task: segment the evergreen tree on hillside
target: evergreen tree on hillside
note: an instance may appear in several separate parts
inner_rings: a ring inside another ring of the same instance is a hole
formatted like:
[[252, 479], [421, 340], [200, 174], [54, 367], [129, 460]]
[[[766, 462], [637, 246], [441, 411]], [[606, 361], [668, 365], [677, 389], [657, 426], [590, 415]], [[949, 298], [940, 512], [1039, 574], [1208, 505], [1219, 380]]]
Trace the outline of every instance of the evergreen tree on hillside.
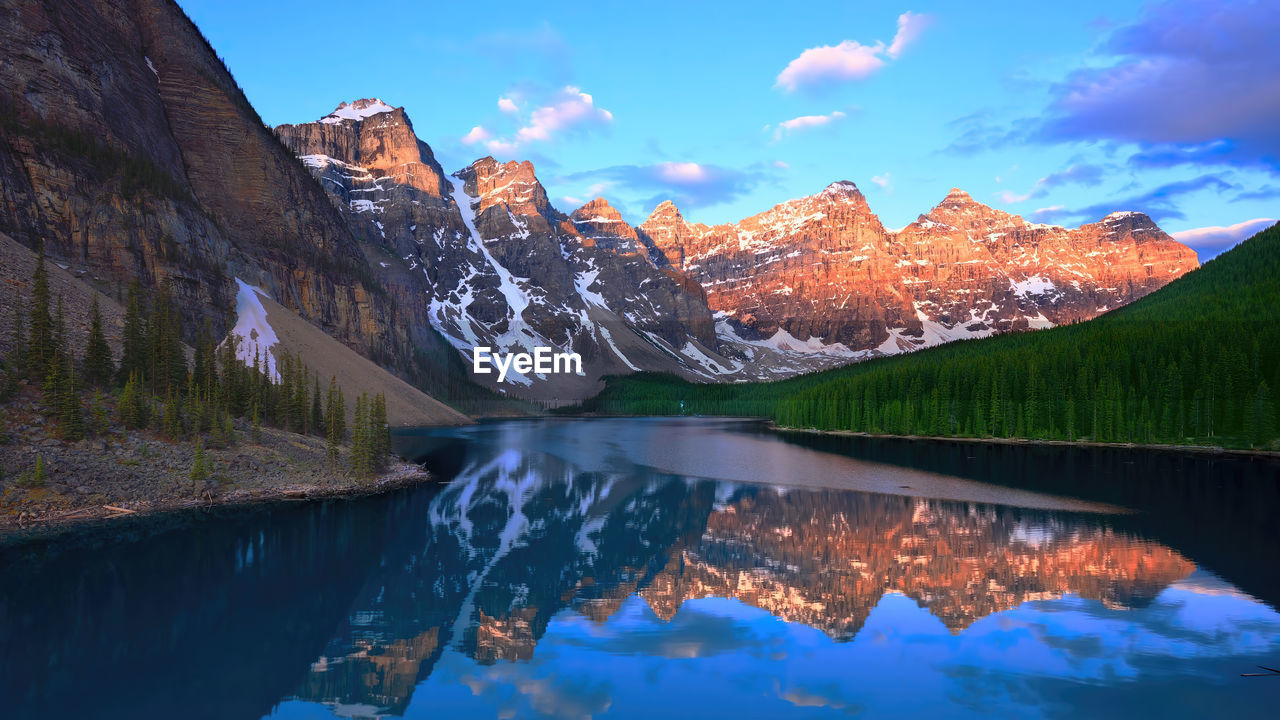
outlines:
[[162, 283], [155, 294], [147, 329], [148, 351], [147, 364], [149, 371], [148, 377], [155, 392], [163, 394], [172, 389], [182, 389], [187, 383], [187, 372], [185, 354], [182, 348], [182, 335], [181, 320], [168, 283]]
[[386, 459], [391, 451], [390, 431], [387, 418], [385, 395], [379, 393], [374, 396], [370, 412], [371, 452], [374, 467], [379, 468], [385, 467]]
[[126, 429], [136, 430], [145, 427], [148, 422], [147, 410], [148, 402], [144, 396], [136, 371], [128, 377], [119, 398], [117, 406], [120, 422]]
[[325, 429], [340, 442], [346, 437], [347, 431], [345, 420], [345, 400], [343, 392], [336, 382], [336, 376], [332, 376], [327, 396]]
[[217, 376], [215, 355], [209, 324], [207, 319], [202, 325], [194, 350], [193, 361], [191, 372], [192, 382], [196, 390], [209, 399], [217, 384]]
[[163, 409], [162, 424], [162, 432], [171, 440], [176, 441], [182, 438], [185, 433], [181, 400], [175, 390], [170, 387]]
[[145, 321], [145, 310], [141, 285], [136, 279], [129, 284], [127, 295], [122, 342], [123, 346], [121, 361], [117, 371], [117, 383], [124, 386], [132, 377], [135, 382], [144, 382], [148, 372], [147, 361], [149, 343]]
[[64, 359], [65, 318], [64, 309], [61, 296], [58, 297], [57, 310], [53, 320], [51, 336], [51, 351], [47, 358], [47, 368], [42, 391], [46, 405], [51, 410], [56, 413], [59, 406], [66, 370], [69, 365]]
[[114, 371], [111, 353], [104, 334], [98, 299], [95, 292], [90, 307], [90, 330], [83, 360], [83, 378], [86, 385], [97, 388], [107, 386], [111, 381]]
[[318, 434], [323, 434], [325, 426], [324, 412], [322, 406], [322, 397], [321, 388], [318, 375], [315, 375], [312, 393], [310, 415], [311, 416], [310, 425], [311, 432]]
[[357, 397], [354, 408], [353, 417], [351, 455], [351, 469], [356, 475], [363, 476], [371, 474], [372, 468], [370, 460], [371, 456], [371, 440], [369, 430], [369, 419], [368, 415], [369, 403], [367, 393], [363, 393]]
[[60, 380], [57, 392], [58, 417], [61, 433], [64, 439], [73, 441], [83, 439], [85, 435], [85, 423], [83, 409], [80, 397], [80, 391], [69, 355], [64, 357], [62, 361], [63, 369], [59, 374]]
[[195, 483], [202, 483], [208, 479], [210, 473], [209, 462], [205, 449], [203, 439], [198, 437], [196, 443], [193, 455], [192, 465], [190, 473], [190, 479]]

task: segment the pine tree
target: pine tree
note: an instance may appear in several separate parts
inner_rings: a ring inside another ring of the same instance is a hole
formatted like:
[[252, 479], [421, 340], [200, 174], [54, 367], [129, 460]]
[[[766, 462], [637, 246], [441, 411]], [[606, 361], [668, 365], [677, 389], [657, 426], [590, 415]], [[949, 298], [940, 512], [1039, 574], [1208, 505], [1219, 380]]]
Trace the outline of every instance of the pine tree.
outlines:
[[372, 466], [378, 469], [385, 467], [387, 457], [390, 453], [391, 449], [390, 431], [387, 421], [385, 397], [381, 392], [374, 396], [370, 412], [369, 426], [370, 424]]
[[134, 375], [130, 375], [118, 399], [118, 411], [120, 422], [126, 429], [136, 429], [144, 425], [138, 410], [137, 388]]
[[70, 358], [66, 357], [63, 362], [63, 370], [59, 374], [61, 378], [56, 392], [60, 430], [64, 439], [73, 441], [83, 439], [85, 435], [85, 426], [83, 412], [75, 375], [71, 366]]
[[90, 402], [89, 410], [90, 430], [94, 435], [103, 435], [109, 430], [110, 424], [110, 420], [107, 407], [103, 393], [99, 390], [95, 390]]
[[331, 461], [337, 461], [339, 454], [339, 447], [346, 434], [345, 421], [345, 403], [342, 392], [336, 382], [336, 375], [331, 380], [327, 395], [325, 423], [328, 455]]
[[371, 444], [369, 435], [368, 398], [367, 393], [362, 393], [356, 400], [353, 417], [351, 457], [351, 468], [356, 475], [365, 476], [371, 473]]
[[211, 336], [211, 331], [207, 318], [202, 324], [200, 332], [196, 342], [193, 359], [192, 376], [195, 386], [207, 399], [211, 399], [217, 383], [215, 352]]
[[60, 408], [61, 391], [64, 383], [64, 372], [66, 367], [64, 363], [55, 361], [49, 364], [41, 388], [43, 404], [46, 416], [56, 417]]
[[92, 299], [90, 309], [90, 331], [83, 359], [83, 379], [87, 386], [94, 387], [103, 387], [110, 383], [114, 370], [110, 349], [107, 343], [103, 329], [98, 299], [96, 292]]
[[310, 415], [310, 427], [312, 433], [319, 434], [323, 434], [324, 430], [324, 414], [322, 406], [321, 393], [321, 388], [318, 375], [314, 376], [314, 387], [312, 393]]
[[233, 421], [229, 414], [223, 411], [221, 424], [222, 430], [222, 437], [224, 445], [228, 446], [236, 444], [237, 439]]
[[42, 455], [37, 455], [36, 462], [31, 474], [28, 484], [33, 487], [42, 487], [46, 484], [47, 476], [45, 466]]
[[144, 383], [147, 372], [147, 350], [149, 343], [144, 317], [144, 310], [141, 284], [135, 279], [129, 284], [122, 337], [123, 345], [121, 361], [117, 371], [117, 384], [124, 385], [132, 378], [135, 383]]
[[170, 440], [180, 440], [184, 432], [180, 399], [176, 392], [170, 387], [163, 413], [163, 431]]
[[158, 392], [167, 392], [170, 388], [181, 389], [187, 382], [187, 373], [185, 355], [182, 349], [181, 319], [172, 298], [168, 283], [160, 285], [156, 293], [148, 326], [149, 340], [149, 352], [148, 363], [151, 373], [152, 386]]
[[201, 483], [208, 479], [210, 473], [203, 438], [197, 438], [190, 475], [190, 479], [196, 483]]

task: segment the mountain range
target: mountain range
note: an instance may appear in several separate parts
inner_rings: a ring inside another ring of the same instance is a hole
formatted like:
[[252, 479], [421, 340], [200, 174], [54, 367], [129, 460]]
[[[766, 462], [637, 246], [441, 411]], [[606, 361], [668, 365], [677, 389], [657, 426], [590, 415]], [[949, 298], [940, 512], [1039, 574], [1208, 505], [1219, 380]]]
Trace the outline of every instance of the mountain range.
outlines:
[[[116, 291], [135, 278], [148, 287], [171, 283], [189, 336], [206, 323], [219, 335], [232, 327], [228, 311], [241, 281], [386, 369], [459, 408], [481, 412], [501, 394], [553, 404], [594, 395], [604, 376], [662, 370], [696, 382], [770, 380], [958, 339], [1084, 320], [1142, 296], [1197, 266], [1195, 255], [1140, 213], [1118, 213], [1077, 229], [1034, 224], [983, 205], [958, 190], [899, 232], [885, 229], [854, 184], [843, 181], [736, 223], [711, 226], [687, 222], [672, 203], [663, 203], [639, 226], [632, 226], [602, 197], [566, 214], [552, 205], [531, 163], [483, 159], [447, 174], [402, 109], [372, 98], [344, 104], [317, 121], [268, 129], [195, 25], [169, 0], [79, 0], [53, 5], [24, 1], [5, 5], [0, 44], [8, 49], [0, 78], [0, 231], [44, 252], [101, 289]], [[582, 375], [471, 376], [464, 363], [481, 343], [505, 352], [546, 345], [582, 355]]]
[[402, 109], [372, 98], [346, 103], [316, 122], [276, 127], [279, 138], [306, 163], [357, 230], [394, 253], [402, 270], [423, 272], [431, 286], [429, 317], [434, 327], [464, 354], [479, 343], [511, 351], [548, 344], [583, 354], [588, 370], [583, 378], [515, 377], [527, 394], [566, 398], [593, 391], [600, 376], [644, 369], [667, 371], [692, 380], [755, 380], [775, 378], [946, 342], [1088, 319], [1146, 294], [1199, 265], [1194, 254], [1140, 213], [1116, 213], [1076, 229], [1032, 223], [979, 203], [954, 189], [937, 206], [900, 231], [886, 230], [854, 183], [844, 181], [737, 223], [712, 226], [687, 222], [673, 203], [664, 202], [634, 228], [602, 197], [566, 214], [553, 207], [531, 164], [483, 159], [447, 176]]

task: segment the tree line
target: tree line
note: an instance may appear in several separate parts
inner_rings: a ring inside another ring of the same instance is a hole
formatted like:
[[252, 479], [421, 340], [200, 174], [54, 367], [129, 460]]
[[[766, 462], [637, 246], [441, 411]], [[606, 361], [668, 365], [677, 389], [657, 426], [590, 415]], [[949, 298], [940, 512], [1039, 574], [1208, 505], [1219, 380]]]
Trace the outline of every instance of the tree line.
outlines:
[[349, 437], [348, 465], [357, 475], [368, 476], [384, 469], [391, 449], [384, 394], [357, 396], [352, 427], [347, 427], [345, 394], [334, 376], [322, 387], [321, 379], [298, 357], [277, 347], [269, 359], [255, 352], [251, 363], [240, 360], [238, 338], [233, 334], [216, 344], [207, 324], [197, 334], [190, 363], [184, 346], [182, 320], [170, 288], [164, 284], [148, 295], [136, 280], [128, 287], [120, 359], [117, 364], [107, 342], [96, 292], [89, 308], [89, 332], [83, 348], [73, 348], [67, 336], [63, 297], [52, 298], [44, 255], [39, 253], [28, 304], [16, 303], [8, 354], [4, 361], [0, 400], [12, 400], [24, 383], [38, 392], [40, 409], [58, 436], [69, 442], [107, 434], [114, 425], [129, 431], [148, 431], [173, 442], [196, 442], [192, 478], [208, 477], [206, 446], [227, 447], [239, 441], [234, 420], [248, 424], [252, 442], [260, 442], [263, 426], [325, 438], [328, 456], [335, 465], [340, 462], [343, 448]]

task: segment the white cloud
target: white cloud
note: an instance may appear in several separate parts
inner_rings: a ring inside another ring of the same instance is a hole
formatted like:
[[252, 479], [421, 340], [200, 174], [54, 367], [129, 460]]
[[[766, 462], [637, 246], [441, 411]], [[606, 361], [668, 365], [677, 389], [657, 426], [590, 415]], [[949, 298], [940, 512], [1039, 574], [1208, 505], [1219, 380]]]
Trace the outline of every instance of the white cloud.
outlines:
[[915, 41], [933, 18], [927, 15], [906, 12], [898, 17], [898, 28], [892, 43], [887, 46], [881, 41], [868, 46], [852, 40], [845, 40], [834, 46], [820, 46], [804, 50], [798, 57], [791, 61], [776, 78], [775, 86], [793, 91], [803, 86], [833, 81], [848, 81], [865, 79], [883, 68], [887, 59], [896, 59], [908, 45]]
[[613, 121], [613, 115], [609, 111], [595, 106], [593, 97], [572, 86], [567, 86], [561, 91], [561, 96], [556, 103], [538, 108], [532, 114], [530, 123], [516, 132], [516, 141], [522, 143], [536, 140], [543, 141], [549, 140], [552, 134], [560, 130], [591, 123], [607, 124]]
[[1224, 250], [1271, 226], [1277, 220], [1272, 218], [1258, 218], [1226, 226], [1209, 226], [1176, 232], [1171, 234], [1178, 241], [1197, 250], [1207, 249]]
[[[548, 142], [557, 134], [582, 127], [607, 125], [613, 121], [613, 113], [595, 105], [593, 96], [573, 86], [564, 86], [551, 103], [537, 108], [531, 114], [528, 123], [517, 129], [512, 138], [498, 138], [487, 141], [487, 145], [491, 151], [499, 153], [510, 153], [532, 142]], [[514, 109], [515, 102], [505, 97], [498, 100], [499, 108], [506, 112], [505, 100]]]
[[497, 106], [501, 112], [511, 114], [518, 112], [518, 107], [516, 103], [512, 98], [506, 97], [500, 97], [497, 102]]
[[891, 175], [888, 171], [881, 175], [873, 176], [870, 181], [883, 189], [888, 190], [891, 184]]
[[777, 77], [775, 85], [793, 91], [803, 85], [831, 79], [854, 80], [866, 78], [881, 68], [885, 63], [880, 57], [884, 49], [883, 43], [878, 43], [874, 46], [864, 46], [855, 41], [846, 40], [836, 46], [823, 46], [807, 49], [798, 57], [790, 62]]
[[474, 144], [478, 142], [482, 142], [489, 139], [491, 135], [486, 129], [481, 126], [475, 126], [461, 139], [462, 143], [466, 145]]
[[888, 56], [896, 59], [908, 45], [914, 42], [933, 21], [932, 16], [914, 13], [907, 11], [900, 15], [897, 22], [898, 28], [893, 41], [887, 51]]
[[[1019, 194], [1009, 190], [1001, 191], [998, 195], [1004, 203], [1009, 204], [1020, 203], [1030, 199], [1044, 197], [1054, 188], [1068, 184], [1081, 184], [1089, 186], [1093, 186], [1101, 183], [1106, 170], [1101, 166], [1085, 163], [1076, 163], [1065, 169], [1040, 178], [1032, 186], [1026, 193]], [[998, 176], [996, 182], [1001, 182]]]
[[774, 130], [774, 141], [780, 140], [783, 135], [802, 130], [824, 126], [846, 117], [845, 113], [837, 110], [827, 115], [815, 115], [801, 116], [781, 122]]
[[519, 149], [520, 145], [513, 141], [501, 139], [494, 139], [486, 142], [486, 146], [492, 153], [502, 154], [513, 153]]
[[1032, 214], [1033, 221], [1042, 222], [1046, 222], [1051, 220], [1066, 210], [1065, 205], [1052, 205], [1045, 207], [1036, 209]]
[[663, 162], [655, 166], [659, 178], [664, 181], [677, 184], [696, 184], [705, 182], [709, 179], [710, 175], [704, 167], [695, 162]]
[[780, 160], [775, 160], [772, 164], [774, 168], [781, 169], [789, 169], [789, 164], [784, 161]]

